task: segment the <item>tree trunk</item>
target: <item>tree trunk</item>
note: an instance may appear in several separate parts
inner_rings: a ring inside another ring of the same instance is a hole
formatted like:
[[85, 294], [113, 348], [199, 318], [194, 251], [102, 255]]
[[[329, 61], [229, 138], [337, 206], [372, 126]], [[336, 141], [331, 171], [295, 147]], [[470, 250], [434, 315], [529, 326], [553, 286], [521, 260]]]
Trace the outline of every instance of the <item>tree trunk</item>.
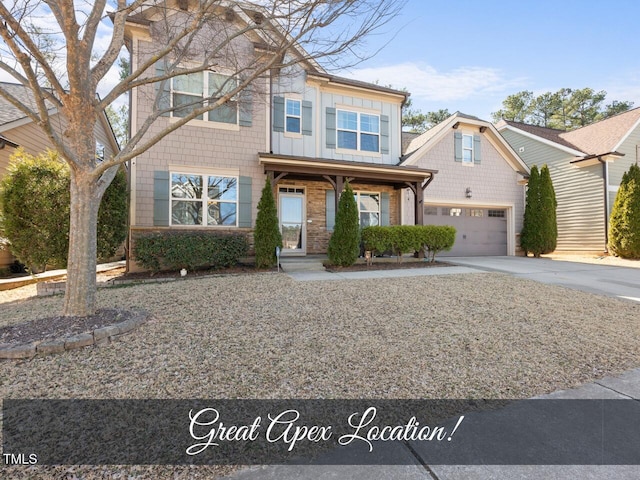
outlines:
[[63, 314], [67, 316], [88, 316], [95, 313], [96, 295], [97, 234], [97, 218], [100, 201], [96, 187], [90, 175], [84, 172], [75, 171], [72, 167], [71, 171], [70, 194], [70, 218], [69, 249], [67, 271], [67, 281]]

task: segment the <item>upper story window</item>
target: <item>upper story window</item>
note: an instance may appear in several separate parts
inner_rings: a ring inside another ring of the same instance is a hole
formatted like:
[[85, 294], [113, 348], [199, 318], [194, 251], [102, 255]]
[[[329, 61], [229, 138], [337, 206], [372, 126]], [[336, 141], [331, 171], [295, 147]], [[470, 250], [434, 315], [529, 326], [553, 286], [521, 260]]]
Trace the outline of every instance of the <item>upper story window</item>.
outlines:
[[357, 150], [371, 152], [380, 152], [380, 117], [376, 115], [343, 110], [337, 110], [337, 147], [343, 149]]
[[474, 142], [473, 135], [463, 134], [462, 137], [462, 159], [463, 163], [473, 163], [474, 156], [473, 154], [474, 146]]
[[180, 173], [172, 173], [170, 186], [171, 200], [171, 225], [206, 226], [237, 226], [238, 195], [238, 179], [234, 177]]
[[[206, 71], [177, 76], [171, 79], [171, 99], [174, 109], [171, 116], [182, 118], [190, 114], [193, 110], [202, 106], [203, 99], [211, 97], [213, 103], [237, 87], [237, 82], [235, 78], [218, 73]], [[232, 97], [229, 101], [202, 115], [195, 117], [195, 119], [221, 123], [238, 124], [238, 103], [236, 98]]]
[[466, 166], [472, 166], [481, 163], [481, 135], [477, 134], [455, 131], [454, 134], [454, 139], [455, 161], [461, 163]]
[[285, 126], [286, 132], [301, 134], [301, 129], [302, 115], [301, 102], [300, 100], [286, 98], [286, 111]]
[[105, 157], [105, 147], [100, 141], [96, 142], [96, 150], [95, 154], [97, 162], [99, 163], [104, 161]]

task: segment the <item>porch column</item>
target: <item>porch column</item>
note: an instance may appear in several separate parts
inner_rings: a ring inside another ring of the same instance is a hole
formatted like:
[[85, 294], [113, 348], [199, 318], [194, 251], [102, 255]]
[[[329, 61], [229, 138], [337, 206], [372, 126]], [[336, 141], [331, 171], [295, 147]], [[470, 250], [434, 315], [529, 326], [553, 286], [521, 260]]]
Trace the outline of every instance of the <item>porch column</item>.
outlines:
[[415, 225], [424, 225], [424, 214], [423, 210], [424, 196], [424, 192], [422, 182], [415, 182], [415, 188], [411, 188], [414, 190], [414, 199]]
[[335, 185], [334, 187], [336, 191], [335, 198], [335, 210], [337, 216], [337, 214], [340, 197], [344, 188], [344, 177], [340, 175], [336, 175], [335, 180]]

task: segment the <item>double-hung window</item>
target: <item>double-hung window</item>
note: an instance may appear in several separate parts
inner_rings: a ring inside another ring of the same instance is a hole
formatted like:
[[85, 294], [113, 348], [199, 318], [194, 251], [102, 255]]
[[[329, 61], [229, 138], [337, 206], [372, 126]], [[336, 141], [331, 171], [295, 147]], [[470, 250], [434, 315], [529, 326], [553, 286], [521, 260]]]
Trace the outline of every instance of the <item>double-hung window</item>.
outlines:
[[[237, 80], [232, 77], [213, 72], [206, 71], [180, 75], [171, 79], [171, 93], [172, 105], [175, 110], [171, 113], [175, 117], [182, 118], [190, 114], [193, 110], [202, 106], [208, 97], [210, 102], [215, 102], [220, 98], [232, 91], [237, 85]], [[199, 115], [194, 119], [221, 123], [238, 124], [238, 106], [236, 98], [232, 97], [229, 101], [206, 113], [206, 117]]]
[[203, 226], [237, 226], [238, 190], [238, 177], [231, 177], [185, 173], [171, 173], [171, 225]]
[[360, 227], [363, 228], [369, 226], [375, 226], [380, 225], [380, 194], [378, 193], [355, 192], [354, 194], [359, 211], [359, 217]]
[[285, 132], [292, 133], [301, 134], [301, 123], [302, 119], [301, 108], [301, 101], [287, 98], [285, 102]]
[[465, 163], [472, 164], [474, 161], [474, 139], [473, 135], [463, 134], [462, 137], [462, 162]]
[[380, 152], [380, 117], [376, 115], [343, 110], [337, 110], [337, 147], [343, 149], [356, 150], [370, 152]]

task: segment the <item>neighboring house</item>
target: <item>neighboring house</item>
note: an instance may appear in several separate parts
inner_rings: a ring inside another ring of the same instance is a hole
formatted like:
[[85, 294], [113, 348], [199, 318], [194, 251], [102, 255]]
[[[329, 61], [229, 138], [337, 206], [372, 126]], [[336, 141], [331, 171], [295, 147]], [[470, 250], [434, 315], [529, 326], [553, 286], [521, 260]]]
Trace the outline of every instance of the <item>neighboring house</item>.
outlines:
[[457, 229], [456, 240], [452, 250], [439, 255], [515, 255], [519, 250], [519, 234], [521, 230], [524, 211], [525, 189], [529, 170], [522, 160], [490, 122], [456, 112], [447, 119], [421, 135], [411, 139], [401, 165], [435, 169], [438, 173], [433, 182], [425, 192], [423, 207], [416, 213], [413, 192], [406, 190], [404, 201], [404, 223], [413, 223], [414, 218], [424, 224], [451, 225]]
[[624, 172], [628, 170], [631, 164], [638, 162], [640, 146], [640, 107], [596, 123], [568, 132], [502, 120], [495, 126], [529, 166], [548, 164], [557, 197], [558, 251], [585, 251], [602, 252], [606, 251], [608, 232], [608, 219]]
[[[362, 226], [400, 224], [402, 188], [420, 189], [436, 174], [432, 169], [398, 165], [401, 155], [401, 109], [408, 95], [404, 92], [330, 75], [314, 62], [304, 61], [281, 72], [274, 71], [256, 81], [236, 99], [173, 132], [131, 162], [131, 239], [142, 232], [192, 229], [244, 233], [251, 239], [261, 192], [268, 175], [274, 188], [284, 245], [283, 255], [300, 255], [326, 252], [333, 227], [339, 195], [348, 179], [356, 193]], [[208, 86], [237, 81], [222, 64], [218, 69], [192, 76], [189, 83], [182, 75], [169, 81], [165, 106], [171, 108], [181, 102], [184, 95], [207, 97]], [[158, 43], [154, 17], [143, 13], [127, 27], [127, 35], [132, 53], [131, 62], [133, 69], [152, 54]], [[148, 117], [154, 105], [154, 86], [146, 86], [132, 91], [132, 135]], [[235, 39], [234, 49], [256, 56], [265, 50], [266, 39], [259, 36], [259, 32], [248, 32]], [[227, 28], [240, 28], [257, 15], [246, 10], [236, 10], [220, 18]], [[168, 118], [159, 118], [151, 135], [170, 123], [180, 113], [174, 111]], [[156, 65], [156, 71], [162, 71], [163, 65]], [[295, 48], [289, 54], [299, 55]]]
[[[5, 174], [12, 155], [17, 147], [22, 147], [28, 154], [37, 155], [53, 147], [44, 133], [30, 118], [0, 95], [0, 179]], [[96, 139], [96, 151], [98, 155], [110, 156], [117, 152], [119, 148], [116, 140], [106, 115], [102, 115], [96, 127], [95, 135]], [[35, 107], [31, 90], [23, 85], [10, 83], [0, 82], [0, 88], [5, 90], [26, 105]], [[58, 125], [58, 133], [63, 132], [66, 127], [66, 120], [55, 108], [51, 108], [48, 113], [52, 118], [52, 124]], [[0, 249], [0, 268], [5, 267], [13, 263], [14, 259], [7, 249]]]

